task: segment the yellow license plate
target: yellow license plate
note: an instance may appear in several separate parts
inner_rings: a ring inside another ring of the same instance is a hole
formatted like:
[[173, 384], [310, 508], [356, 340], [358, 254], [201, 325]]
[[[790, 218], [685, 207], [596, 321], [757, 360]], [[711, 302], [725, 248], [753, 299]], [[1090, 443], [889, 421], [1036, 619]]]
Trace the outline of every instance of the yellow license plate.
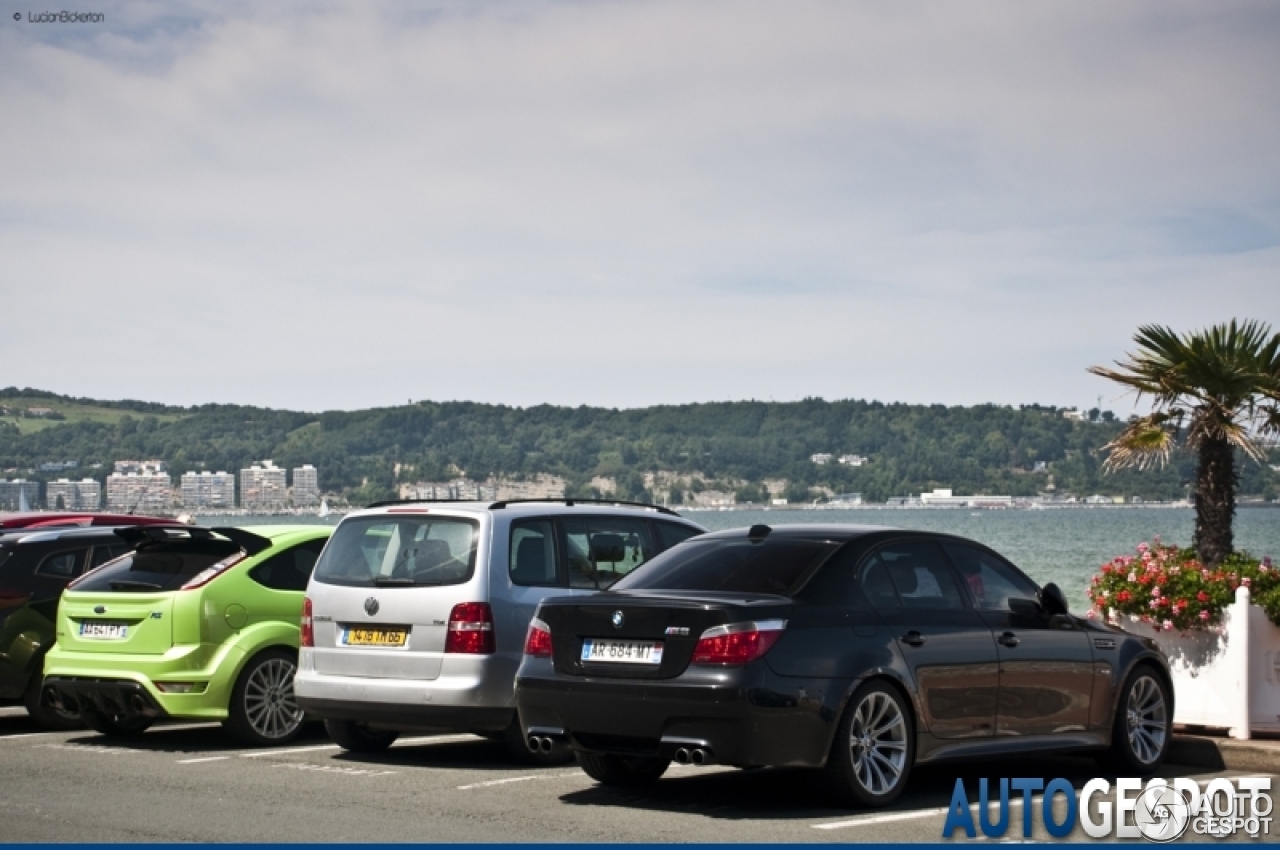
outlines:
[[400, 629], [384, 629], [351, 628], [343, 630], [343, 645], [356, 646], [386, 646], [397, 647], [404, 646], [407, 641], [408, 631]]

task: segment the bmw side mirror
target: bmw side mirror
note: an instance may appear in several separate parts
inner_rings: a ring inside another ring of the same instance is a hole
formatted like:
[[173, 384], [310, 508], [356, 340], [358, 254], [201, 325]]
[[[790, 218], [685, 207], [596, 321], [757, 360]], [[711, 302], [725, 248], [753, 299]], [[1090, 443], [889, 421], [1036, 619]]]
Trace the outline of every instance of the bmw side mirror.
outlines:
[[1051, 616], [1068, 614], [1068, 603], [1064, 593], [1055, 583], [1049, 583], [1042, 588], [1039, 594], [1041, 605], [1045, 612]]

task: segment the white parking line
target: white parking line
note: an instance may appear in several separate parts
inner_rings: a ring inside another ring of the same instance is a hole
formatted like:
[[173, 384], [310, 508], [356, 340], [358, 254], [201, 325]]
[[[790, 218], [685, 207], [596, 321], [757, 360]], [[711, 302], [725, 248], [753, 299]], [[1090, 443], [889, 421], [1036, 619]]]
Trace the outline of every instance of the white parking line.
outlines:
[[229, 760], [231, 756], [215, 756], [213, 757], [208, 757], [178, 760], [177, 764], [189, 764], [210, 762], [224, 760]]
[[497, 786], [519, 782], [551, 778], [552, 775], [540, 774], [485, 781], [461, 786], [457, 786], [457, 790], [467, 790], [478, 788]]
[[[842, 821], [817, 824], [811, 824], [812, 828], [828, 830], [890, 822], [916, 819], [946, 815], [949, 811], [948, 807], [938, 808], [863, 817]], [[1010, 807], [1023, 805], [1023, 799], [1019, 797], [1014, 797], [1009, 800]], [[992, 802], [989, 806], [989, 811], [993, 813], [998, 811], [999, 802]], [[979, 810], [980, 804], [974, 803], [970, 807], [974, 814]], [[1033, 796], [1033, 803], [1039, 802], [1042, 798]]]
[[[297, 753], [317, 752], [342, 749], [338, 743], [312, 746], [284, 748], [232, 753], [211, 757], [177, 760], [181, 764], [193, 764], [228, 759], [235, 757], [246, 758], [258, 758], [270, 756], [285, 756]], [[422, 736], [400, 739], [394, 743], [392, 747], [429, 745], [479, 740], [476, 736], [469, 734], [458, 734], [454, 735], [444, 735]]]
[[59, 732], [36, 732], [34, 733], [21, 733], [0, 737], [0, 741], [15, 740], [60, 734]]
[[276, 755], [283, 755], [316, 751], [338, 749], [342, 748], [337, 744], [326, 745], [258, 751], [234, 754], [243, 758], [257, 758]]

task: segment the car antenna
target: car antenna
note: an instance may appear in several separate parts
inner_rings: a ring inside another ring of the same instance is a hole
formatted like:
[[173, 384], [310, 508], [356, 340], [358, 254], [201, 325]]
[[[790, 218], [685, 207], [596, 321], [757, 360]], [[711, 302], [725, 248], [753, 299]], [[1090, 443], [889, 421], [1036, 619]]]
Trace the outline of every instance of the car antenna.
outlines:
[[748, 539], [754, 542], [758, 542], [762, 541], [770, 534], [772, 530], [770, 526], [763, 524], [757, 524], [750, 527], [748, 531]]

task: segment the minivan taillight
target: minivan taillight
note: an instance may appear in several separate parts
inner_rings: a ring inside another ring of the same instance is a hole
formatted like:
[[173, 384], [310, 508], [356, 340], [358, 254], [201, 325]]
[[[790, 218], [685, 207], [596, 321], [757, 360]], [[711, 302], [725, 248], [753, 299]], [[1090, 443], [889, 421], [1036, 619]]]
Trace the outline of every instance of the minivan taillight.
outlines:
[[491, 609], [488, 603], [478, 602], [456, 604], [451, 611], [445, 645], [445, 653], [480, 654], [491, 654], [495, 652], [494, 622]]
[[524, 648], [524, 654], [533, 657], [552, 657], [552, 637], [548, 624], [536, 617], [531, 619]]
[[762, 621], [737, 623], [713, 627], [703, 632], [693, 653], [692, 664], [743, 664], [758, 659], [768, 652], [781, 636], [786, 625], [786, 620], [768, 620]]
[[300, 627], [300, 646], [306, 648], [314, 648], [313, 620], [312, 611], [312, 601], [308, 598], [304, 598]]
[[178, 589], [183, 590], [196, 589], [205, 585], [223, 573], [231, 567], [244, 560], [247, 556], [246, 552], [241, 551], [216, 563], [197, 574]]

